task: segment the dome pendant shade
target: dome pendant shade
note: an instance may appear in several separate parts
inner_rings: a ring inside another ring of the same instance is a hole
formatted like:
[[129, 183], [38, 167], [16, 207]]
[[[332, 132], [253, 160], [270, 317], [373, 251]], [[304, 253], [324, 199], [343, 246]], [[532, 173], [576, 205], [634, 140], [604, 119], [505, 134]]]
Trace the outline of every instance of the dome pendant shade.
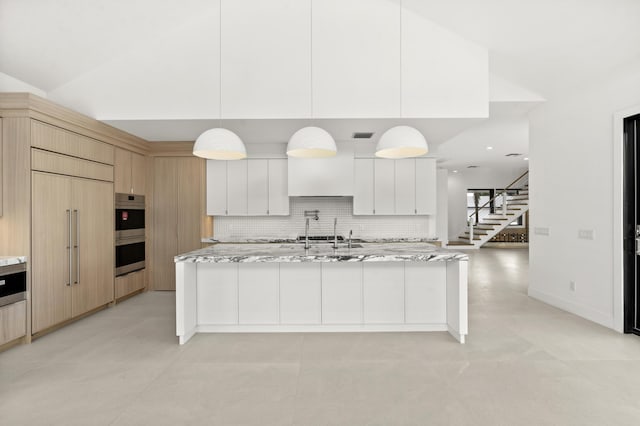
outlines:
[[426, 140], [420, 131], [410, 126], [396, 126], [383, 133], [378, 142], [375, 155], [382, 158], [397, 159], [416, 157], [421, 156], [428, 153], [428, 146]]
[[221, 128], [215, 128], [206, 131], [199, 136], [196, 141], [193, 148], [193, 155], [207, 159], [224, 160], [237, 160], [246, 158], [247, 156], [245, 147], [241, 139], [233, 132], [227, 129]]
[[311, 126], [302, 128], [293, 134], [288, 143], [287, 148], [287, 155], [291, 157], [308, 158], [319, 158], [335, 156], [337, 152], [336, 144], [332, 136], [326, 131], [318, 127]]

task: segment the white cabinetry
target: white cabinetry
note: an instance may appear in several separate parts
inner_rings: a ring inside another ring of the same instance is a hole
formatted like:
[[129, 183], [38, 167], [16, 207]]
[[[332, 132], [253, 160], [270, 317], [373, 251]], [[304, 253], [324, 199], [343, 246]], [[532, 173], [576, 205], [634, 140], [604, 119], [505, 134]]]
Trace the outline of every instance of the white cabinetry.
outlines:
[[227, 214], [234, 216], [247, 215], [248, 210], [248, 175], [247, 171], [248, 161], [230, 161], [227, 165]]
[[435, 159], [423, 158], [418, 158], [414, 160], [415, 162], [415, 204], [416, 214], [423, 215], [432, 215], [436, 214], [437, 206], [437, 181], [436, 164]]
[[198, 296], [197, 303], [198, 322], [202, 324], [238, 324], [238, 263], [230, 263], [228, 264], [202, 264], [197, 269], [197, 292]]
[[416, 163], [413, 159], [406, 161], [395, 161], [395, 183], [394, 187], [395, 199], [395, 214], [400, 215], [412, 215], [417, 213], [416, 206]]
[[363, 331], [448, 331], [463, 344], [467, 332], [467, 260], [426, 262], [304, 262], [224, 263], [176, 262], [176, 300], [177, 332], [182, 345], [196, 332]]
[[206, 198], [207, 214], [212, 216], [227, 215], [227, 166], [228, 162], [226, 161], [207, 160], [206, 165], [206, 186], [207, 196]]
[[282, 263], [280, 266], [280, 324], [320, 324], [321, 320], [321, 263]]
[[374, 214], [379, 215], [391, 215], [395, 214], [395, 160], [376, 159], [374, 162]]
[[250, 159], [249, 160], [227, 161], [207, 160], [207, 215], [250, 216], [289, 215], [289, 201], [287, 191], [287, 159]]
[[446, 268], [442, 268], [441, 265], [434, 264], [420, 265], [415, 263], [407, 262], [405, 265], [405, 319], [406, 323], [411, 324], [423, 323], [434, 324], [446, 322], [446, 303], [447, 299], [446, 288]]
[[431, 215], [436, 213], [436, 165], [434, 159], [426, 158], [395, 160], [359, 158], [355, 160], [353, 214], [358, 215]]
[[404, 323], [404, 262], [398, 262], [394, 263], [388, 262], [372, 263], [363, 263], [363, 297], [364, 323], [369, 324], [383, 324]]
[[239, 316], [239, 324], [279, 324], [279, 263], [240, 263], [238, 268]]
[[354, 263], [339, 263], [326, 263], [322, 264], [322, 324], [362, 324], [362, 265]]

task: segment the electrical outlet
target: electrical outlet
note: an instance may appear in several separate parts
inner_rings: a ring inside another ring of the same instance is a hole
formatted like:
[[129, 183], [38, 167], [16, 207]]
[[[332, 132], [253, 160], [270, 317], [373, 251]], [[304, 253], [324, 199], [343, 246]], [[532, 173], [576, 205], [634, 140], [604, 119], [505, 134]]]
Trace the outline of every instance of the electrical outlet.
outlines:
[[541, 235], [548, 236], [550, 232], [548, 227], [535, 227], [534, 229], [534, 233], [537, 235]]
[[580, 229], [578, 232], [578, 238], [581, 239], [590, 240], [594, 240], [594, 230], [590, 229]]
[[576, 285], [575, 281], [571, 280], [569, 283], [569, 289], [573, 292], [577, 291], [576, 290]]

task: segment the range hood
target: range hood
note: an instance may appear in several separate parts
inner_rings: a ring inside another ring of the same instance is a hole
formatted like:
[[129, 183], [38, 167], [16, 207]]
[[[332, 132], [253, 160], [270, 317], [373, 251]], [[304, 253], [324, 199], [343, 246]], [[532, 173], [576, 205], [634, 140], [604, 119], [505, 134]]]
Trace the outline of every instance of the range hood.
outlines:
[[326, 158], [299, 158], [289, 157], [288, 162], [288, 196], [353, 196], [354, 190], [354, 142], [337, 142], [338, 151], [336, 157]]

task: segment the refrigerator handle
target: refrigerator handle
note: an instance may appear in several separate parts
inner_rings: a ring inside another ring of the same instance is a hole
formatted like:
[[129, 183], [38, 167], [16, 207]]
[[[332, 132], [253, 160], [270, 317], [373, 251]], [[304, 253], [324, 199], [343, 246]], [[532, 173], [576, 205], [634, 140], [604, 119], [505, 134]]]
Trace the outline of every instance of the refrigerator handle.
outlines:
[[72, 231], [72, 225], [71, 210], [67, 208], [66, 212], [67, 216], [68, 234], [68, 242], [67, 246], [68, 254], [68, 279], [67, 286], [71, 286], [71, 282], [72, 278], [71, 279], [72, 269], [72, 252], [71, 243], [72, 235], [71, 237]]
[[79, 233], [80, 229], [79, 222], [79, 210], [74, 210], [76, 226], [76, 236], [74, 248], [76, 249], [76, 279], [74, 284], [80, 284], [80, 258], [79, 241], [80, 237]]

